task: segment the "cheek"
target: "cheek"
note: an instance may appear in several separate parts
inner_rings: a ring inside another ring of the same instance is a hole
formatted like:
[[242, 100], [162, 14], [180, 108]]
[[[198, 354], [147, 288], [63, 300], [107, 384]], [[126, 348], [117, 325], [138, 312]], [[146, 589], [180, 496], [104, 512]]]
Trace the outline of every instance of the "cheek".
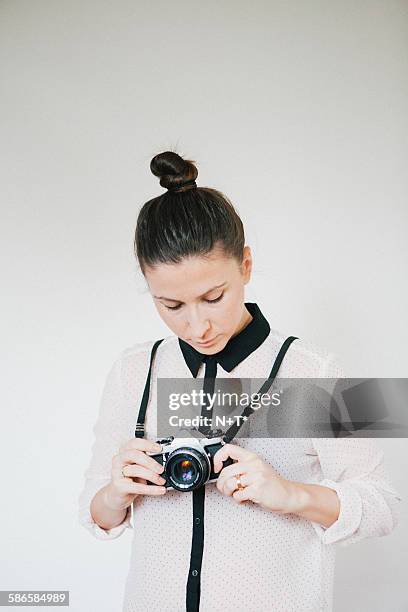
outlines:
[[242, 314], [241, 306], [237, 307], [237, 304], [240, 304], [240, 302], [235, 301], [225, 308], [219, 318], [217, 318], [217, 322], [220, 328], [224, 329], [226, 331], [235, 330], [237, 326], [240, 322]]
[[228, 317], [225, 322], [225, 329], [230, 333], [234, 332], [240, 322], [241, 318], [241, 314], [240, 312], [232, 311]]
[[167, 310], [165, 307], [156, 307], [158, 313], [163, 322], [167, 325], [171, 331], [177, 335], [181, 335], [178, 332], [182, 329], [181, 318]]

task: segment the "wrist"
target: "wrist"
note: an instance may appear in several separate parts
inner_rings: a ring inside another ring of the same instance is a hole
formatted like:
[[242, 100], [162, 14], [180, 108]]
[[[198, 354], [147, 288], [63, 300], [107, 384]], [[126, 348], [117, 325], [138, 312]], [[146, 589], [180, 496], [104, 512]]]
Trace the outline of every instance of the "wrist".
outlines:
[[300, 515], [307, 510], [310, 504], [310, 493], [306, 486], [299, 482], [291, 481], [286, 481], [287, 495], [287, 503], [285, 511], [285, 514], [290, 513], [298, 514]]
[[114, 492], [112, 488], [112, 483], [110, 483], [102, 490], [102, 498], [103, 502], [107, 509], [113, 512], [118, 512], [122, 511], [126, 509], [128, 504], [118, 501], [117, 497]]
[[290, 496], [287, 498], [291, 500], [289, 504], [290, 508], [287, 512], [292, 512], [303, 518], [320, 524], [326, 528], [330, 527], [339, 517], [340, 513], [340, 500], [336, 491], [328, 487], [315, 484], [309, 484], [297, 482], [289, 482]]

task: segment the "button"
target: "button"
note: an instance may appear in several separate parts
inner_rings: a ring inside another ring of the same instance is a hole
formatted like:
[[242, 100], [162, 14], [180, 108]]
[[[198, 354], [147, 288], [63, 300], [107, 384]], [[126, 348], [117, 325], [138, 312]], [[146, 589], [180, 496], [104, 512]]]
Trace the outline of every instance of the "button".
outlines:
[[195, 520], [195, 524], [199, 525], [201, 523], [201, 519], [198, 517], [196, 517]]
[[192, 574], [195, 578], [198, 574], [198, 570], [194, 569], [193, 571], [192, 569]]

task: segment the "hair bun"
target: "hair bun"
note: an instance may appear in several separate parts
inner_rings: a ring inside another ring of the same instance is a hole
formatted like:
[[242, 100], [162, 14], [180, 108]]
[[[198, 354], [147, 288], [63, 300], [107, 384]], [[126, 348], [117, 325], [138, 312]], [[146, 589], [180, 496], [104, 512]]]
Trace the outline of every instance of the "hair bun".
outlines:
[[195, 180], [198, 175], [198, 171], [193, 160], [186, 160], [176, 153], [171, 151], [165, 151], [154, 156], [150, 163], [151, 172], [156, 176], [160, 178], [160, 185], [170, 191], [181, 190], [183, 186], [190, 187], [195, 186]]

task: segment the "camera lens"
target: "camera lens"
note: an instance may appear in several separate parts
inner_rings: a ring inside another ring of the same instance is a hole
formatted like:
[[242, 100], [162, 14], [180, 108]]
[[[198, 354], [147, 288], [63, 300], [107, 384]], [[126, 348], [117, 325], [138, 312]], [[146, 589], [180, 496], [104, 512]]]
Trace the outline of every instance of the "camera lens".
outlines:
[[199, 452], [194, 449], [180, 448], [171, 453], [166, 464], [166, 475], [173, 488], [182, 491], [190, 491], [196, 488], [205, 482], [208, 478], [209, 471], [208, 466], [208, 460], [205, 454]]
[[196, 468], [194, 464], [191, 460], [187, 459], [182, 460], [177, 462], [173, 465], [172, 473], [174, 477], [178, 482], [190, 484], [195, 481], [196, 472]]

